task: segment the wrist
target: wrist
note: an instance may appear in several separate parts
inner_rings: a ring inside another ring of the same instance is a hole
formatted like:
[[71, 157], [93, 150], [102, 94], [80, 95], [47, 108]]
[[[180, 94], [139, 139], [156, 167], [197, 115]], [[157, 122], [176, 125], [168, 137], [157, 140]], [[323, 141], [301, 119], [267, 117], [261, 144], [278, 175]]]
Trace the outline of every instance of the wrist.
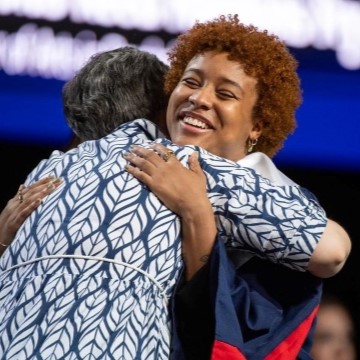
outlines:
[[196, 206], [193, 206], [189, 208], [183, 207], [182, 206], [182, 211], [180, 216], [183, 221], [189, 224], [201, 224], [207, 220], [211, 219], [212, 220], [214, 218], [213, 211], [210, 201], [206, 199], [207, 200], [202, 202], [196, 201]]

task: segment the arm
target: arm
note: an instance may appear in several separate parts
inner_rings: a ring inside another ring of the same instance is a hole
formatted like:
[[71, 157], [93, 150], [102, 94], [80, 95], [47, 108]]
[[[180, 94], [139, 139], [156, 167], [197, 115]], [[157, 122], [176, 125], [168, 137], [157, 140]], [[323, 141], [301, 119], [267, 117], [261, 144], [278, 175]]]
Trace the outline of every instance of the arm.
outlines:
[[[351, 244], [349, 236], [341, 226], [332, 220], [328, 220], [324, 233], [314, 251], [309, 262], [308, 269], [309, 272], [322, 278], [331, 276], [340, 271], [349, 255], [351, 248]], [[237, 162], [241, 165], [255, 169], [260, 175], [269, 179], [275, 184], [296, 186], [296, 184], [278, 169], [270, 158], [261, 152], [257, 152], [249, 155]]]
[[[216, 225], [212, 207], [207, 195], [206, 186], [206, 179], [197, 160], [197, 154], [195, 151], [189, 158], [188, 163], [189, 169], [185, 168], [175, 159], [169, 159], [168, 163], [161, 160], [158, 164], [165, 167], [176, 160], [176, 170], [173, 169], [172, 176], [165, 169], [166, 175], [164, 178], [153, 179], [158, 184], [149, 188], [164, 202], [167, 207], [176, 213], [180, 217], [182, 226], [182, 247], [183, 257], [185, 264], [185, 277], [188, 280], [206, 263], [212, 249], [217, 233]], [[128, 165], [127, 170], [140, 180], [144, 173], [135, 167]], [[139, 159], [128, 153], [128, 159], [134, 163]], [[154, 174], [159, 173], [157, 168]], [[156, 160], [160, 159], [156, 154]]]
[[313, 274], [321, 278], [328, 278], [338, 273], [343, 267], [351, 251], [351, 240], [346, 232], [339, 224], [334, 221], [329, 219], [324, 232], [311, 257], [308, 266], [308, 271]]
[[[320, 277], [330, 277], [337, 273], [342, 267], [345, 262], [350, 250], [350, 240], [345, 231], [335, 223], [326, 219], [325, 212], [313, 197], [299, 187], [287, 187], [274, 185], [250, 169], [238, 167], [229, 177], [225, 176], [231, 171], [231, 166], [227, 166], [229, 170], [223, 171], [220, 180], [213, 178], [213, 182], [221, 182], [216, 193], [212, 193], [212, 201], [221, 204], [226, 203], [226, 217], [222, 216], [225, 223], [229, 246], [234, 242], [238, 249], [251, 251], [262, 257], [270, 260], [301, 271], [307, 270]], [[205, 193], [196, 191], [195, 173], [185, 167], [173, 156], [166, 162], [153, 151], [140, 147], [135, 147], [127, 159], [137, 167], [129, 166], [128, 171], [150, 188], [167, 207], [186, 220], [197, 219], [196, 208], [199, 201], [204, 204]], [[231, 196], [228, 200], [221, 192], [226, 186], [227, 181], [231, 181], [234, 190], [230, 192]], [[163, 146], [157, 143], [154, 147], [161, 156], [168, 151]], [[225, 213], [222, 207], [220, 215]]]
[[[233, 351], [240, 349], [263, 358], [270, 352], [287, 349], [289, 357], [294, 357], [300, 351], [306, 353], [305, 340], [311, 330], [321, 292], [320, 279], [305, 272], [298, 272], [275, 265], [255, 257], [238, 270], [232, 269], [232, 265], [223, 249], [224, 245], [221, 239], [214, 241], [216, 230], [211, 223], [214, 219], [212, 210], [207, 207], [204, 198], [204, 190], [196, 192], [196, 188], [201, 183], [197, 182], [197, 169], [201, 170], [196, 158], [190, 157], [188, 171], [185, 167], [177, 168], [178, 163], [176, 159], [170, 159], [166, 162], [162, 161], [154, 168], [140, 165], [143, 171], [131, 166], [127, 170], [141, 180], [143, 178], [152, 191], [171, 209], [180, 214], [183, 234], [183, 250], [186, 263], [186, 279], [190, 280], [177, 289], [174, 305], [175, 317], [174, 331], [177, 335], [186, 355], [194, 355], [189, 358], [208, 358], [215, 336], [219, 334], [220, 341], [226, 339], [222, 347], [227, 346]], [[328, 241], [327, 236], [334, 238], [333, 228], [328, 232], [329, 222], [319, 242], [320, 246]], [[321, 257], [312, 256], [309, 271], [320, 271], [319, 263]], [[211, 262], [204, 266], [199, 261], [203, 255], [211, 253]], [[324, 260], [324, 265], [334, 271], [332, 263], [333, 255]], [[301, 331], [296, 336], [296, 341], [288, 340], [290, 332], [296, 332], [301, 326]], [[241, 339], [258, 339], [260, 346], [252, 346], [253, 341], [241, 341]], [[222, 332], [226, 329], [231, 329], [231, 336], [227, 339]], [[143, 160], [130, 156], [134, 163], [140, 164]], [[341, 238], [347, 240], [340, 231], [338, 239], [334, 239], [335, 243]], [[146, 162], [150, 160], [152, 154], [146, 153]], [[264, 317], [269, 321], [263, 321], [264, 311], [268, 316]], [[149, 173], [154, 182], [146, 177]], [[194, 270], [202, 268], [194, 275]], [[284, 287], [290, 291], [283, 292]], [[234, 339], [238, 340], [232, 345]]]
[[210, 206], [211, 212], [207, 216], [204, 210], [200, 209], [194, 217], [181, 219], [182, 231], [182, 251], [185, 264], [185, 274], [186, 280], [190, 280], [193, 276], [209, 259], [216, 236], [216, 226], [214, 217]]
[[6, 206], [0, 214], [0, 256], [6, 248], [11, 242], [17, 231], [25, 220], [41, 203], [42, 199], [54, 190], [61, 182], [61, 180], [48, 177], [38, 181], [27, 187], [23, 185], [20, 186], [16, 195], [8, 201]]
[[[187, 280], [191, 279], [196, 272], [208, 261], [217, 234], [216, 223], [211, 204], [207, 198], [205, 184], [206, 179], [197, 160], [197, 153], [193, 153], [189, 158], [189, 168], [201, 188], [203, 188], [203, 192], [194, 194], [190, 193], [189, 200], [184, 200], [191, 207], [182, 206], [182, 214], [181, 218], [182, 232], [182, 248], [185, 265], [185, 275]], [[195, 181], [190, 181], [189, 187], [196, 193]], [[196, 202], [190, 199], [197, 199]]]

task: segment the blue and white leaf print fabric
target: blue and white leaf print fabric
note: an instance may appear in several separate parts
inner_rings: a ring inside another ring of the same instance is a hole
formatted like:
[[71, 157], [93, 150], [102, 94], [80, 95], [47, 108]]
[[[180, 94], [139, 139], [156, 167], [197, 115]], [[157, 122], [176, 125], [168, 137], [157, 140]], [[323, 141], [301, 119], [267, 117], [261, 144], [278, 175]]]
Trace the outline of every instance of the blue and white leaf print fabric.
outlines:
[[219, 235], [228, 247], [247, 250], [303, 272], [326, 224], [326, 218], [322, 208], [298, 186], [277, 186], [250, 169], [222, 159], [194, 146], [179, 147], [164, 139], [158, 139], [159, 133], [151, 122], [140, 119], [121, 126], [118, 130], [102, 139], [84, 143], [66, 153], [55, 151], [50, 158], [39, 163], [27, 179], [27, 184], [49, 175], [64, 178], [63, 184], [53, 192], [25, 222], [0, 261], [0, 359], [94, 359], [165, 360], [170, 358], [171, 327], [168, 302], [173, 293], [182, 268], [179, 219], [170, 211], [142, 184], [125, 171], [123, 153], [135, 144], [147, 146], [154, 141], [161, 142], [176, 152], [177, 157], [185, 166], [189, 154], [196, 150], [200, 152], [200, 160], [208, 181], [209, 198], [216, 214]]

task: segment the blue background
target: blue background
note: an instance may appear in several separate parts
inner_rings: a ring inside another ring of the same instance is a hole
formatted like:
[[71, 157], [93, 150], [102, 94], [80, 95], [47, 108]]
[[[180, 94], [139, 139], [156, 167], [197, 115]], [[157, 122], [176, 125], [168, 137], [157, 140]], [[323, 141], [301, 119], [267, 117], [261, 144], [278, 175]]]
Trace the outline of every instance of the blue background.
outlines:
[[[298, 127], [293, 135], [288, 138], [283, 149], [275, 156], [275, 162], [280, 166], [296, 166], [330, 170], [351, 171], [360, 172], [360, 71], [351, 71], [341, 68], [336, 61], [335, 56], [332, 52], [309, 50], [293, 51], [299, 62], [299, 74], [302, 81], [303, 93], [303, 103], [297, 113]], [[19, 143], [26, 143], [32, 145], [62, 147], [68, 143], [71, 136], [71, 132], [67, 125], [62, 111], [61, 96], [61, 90], [64, 82], [60, 81], [24, 76], [7, 76], [4, 72], [0, 72], [0, 104], [1, 108], [0, 135], [0, 141]]]

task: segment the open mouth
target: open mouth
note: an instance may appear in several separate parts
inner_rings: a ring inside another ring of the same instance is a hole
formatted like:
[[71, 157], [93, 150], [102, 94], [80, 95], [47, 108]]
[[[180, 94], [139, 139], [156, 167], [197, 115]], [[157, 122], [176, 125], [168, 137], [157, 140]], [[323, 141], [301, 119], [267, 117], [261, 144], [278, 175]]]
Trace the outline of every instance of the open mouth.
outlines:
[[201, 129], [210, 129], [210, 126], [209, 126], [205, 123], [197, 119], [187, 116], [183, 118], [183, 122], [185, 123]]

